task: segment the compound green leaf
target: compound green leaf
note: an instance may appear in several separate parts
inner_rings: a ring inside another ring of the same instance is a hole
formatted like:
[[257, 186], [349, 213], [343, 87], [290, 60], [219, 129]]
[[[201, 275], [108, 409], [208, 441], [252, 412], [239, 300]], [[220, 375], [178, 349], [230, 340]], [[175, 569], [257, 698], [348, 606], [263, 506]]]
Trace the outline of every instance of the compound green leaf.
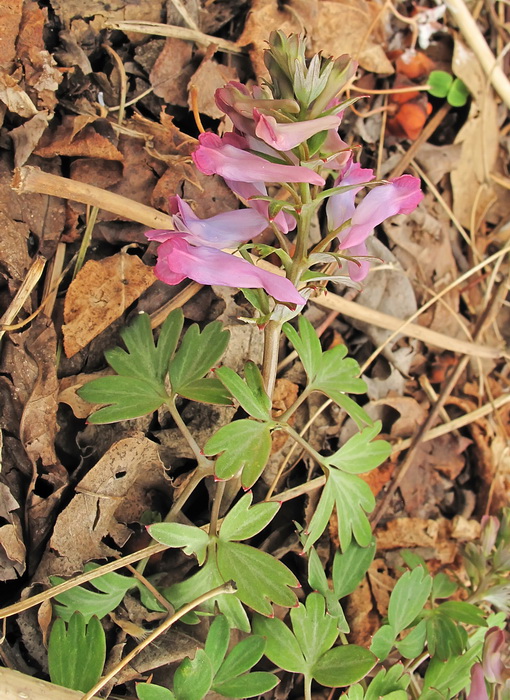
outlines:
[[[404, 666], [399, 663], [392, 666], [388, 669], [381, 669], [373, 679], [368, 688], [365, 696], [365, 700], [378, 700], [381, 698], [388, 700], [407, 700], [407, 693], [405, 692], [411, 680], [409, 675], [404, 672]], [[394, 693], [403, 693], [403, 695], [394, 695]]]
[[356, 360], [346, 357], [347, 353], [347, 348], [343, 345], [338, 345], [323, 353], [316, 375], [312, 383], [313, 388], [318, 391], [322, 391], [334, 400], [330, 393], [336, 394], [336, 392], [349, 393], [353, 393], [357, 394], [366, 392], [366, 385], [363, 379], [359, 378], [360, 367]]
[[311, 588], [324, 596], [328, 613], [334, 619], [339, 632], [349, 633], [350, 629], [345, 617], [342, 607], [335, 592], [330, 589], [324, 569], [316, 550], [312, 548], [308, 554], [309, 563], [308, 570], [308, 581]]
[[455, 656], [459, 656], [464, 650], [467, 644], [467, 634], [465, 630], [459, 626], [449, 617], [436, 610], [433, 614], [426, 619], [426, 634], [428, 650], [432, 658], [436, 657], [443, 661]]
[[203, 530], [197, 527], [178, 523], [155, 523], [147, 529], [152, 538], [161, 543], [173, 548], [182, 548], [185, 554], [189, 556], [195, 554], [200, 566], [204, 563], [209, 542], [209, 535]]
[[217, 685], [213, 685], [214, 691], [227, 698], [235, 698], [242, 700], [261, 695], [273, 689], [279, 683], [279, 679], [275, 675], [265, 672], [252, 672], [229, 680]]
[[217, 545], [217, 560], [218, 568], [224, 581], [234, 580], [237, 586], [237, 596], [243, 603], [256, 611], [266, 615], [273, 615], [272, 602], [285, 607], [293, 607], [296, 602], [296, 594], [289, 588], [298, 586], [298, 582], [293, 573], [282, 563], [267, 553], [246, 545], [235, 542], [231, 542], [220, 539]]
[[391, 594], [388, 610], [388, 621], [395, 631], [395, 636], [412, 623], [419, 613], [422, 611], [431, 591], [432, 583], [432, 578], [423, 567], [419, 566], [412, 571], [408, 571], [401, 576]]
[[312, 675], [315, 680], [322, 685], [329, 687], [343, 687], [357, 682], [366, 676], [375, 665], [377, 661], [376, 656], [366, 649], [352, 644], [333, 648], [323, 654], [316, 664], [312, 667]]
[[419, 622], [417, 626], [411, 630], [409, 634], [405, 636], [405, 638], [395, 644], [396, 647], [402, 656], [407, 659], [413, 659], [419, 656], [423, 650], [425, 645], [427, 630], [427, 621], [424, 619]]
[[106, 656], [106, 642], [105, 635], [102, 625], [97, 617], [91, 617], [87, 625], [81, 613], [75, 612], [71, 617], [67, 625], [60, 617], [53, 624], [50, 635], [48, 649], [48, 664], [51, 681], [55, 684], [86, 693], [96, 684], [100, 677], [103, 669]]
[[251, 506], [253, 494], [249, 491], [235, 504], [227, 514], [224, 519], [220, 529], [220, 538], [224, 540], [245, 540], [251, 538], [267, 526], [273, 519], [280, 508], [280, 504], [276, 502], [262, 502]]
[[221, 428], [209, 439], [204, 447], [204, 452], [207, 456], [220, 454], [215, 466], [216, 476], [220, 479], [229, 479], [242, 470], [241, 484], [245, 488], [250, 488], [260, 476], [268, 460], [272, 444], [269, 425], [248, 419], [242, 419], [231, 423]]
[[194, 659], [185, 658], [175, 672], [173, 682], [173, 690], [177, 700], [201, 700], [207, 694], [211, 687], [213, 679], [213, 671], [211, 663], [207, 655], [203, 649], [197, 649]]
[[382, 464], [389, 456], [391, 452], [391, 444], [384, 440], [374, 440], [374, 437], [378, 435], [382, 426], [379, 420], [373, 426], [367, 427], [355, 434], [336, 452], [332, 455], [326, 458], [327, 462], [341, 470], [353, 474], [358, 474], [372, 470]]
[[420, 700], [436, 700], [439, 696], [448, 700], [457, 696], [461, 691], [467, 687], [470, 681], [470, 671], [477, 658], [481, 654], [482, 644], [478, 643], [473, 646], [461, 656], [453, 656], [444, 662], [438, 658], [432, 658], [425, 673], [423, 689], [420, 696]]
[[485, 618], [484, 612], [474, 605], [463, 601], [447, 601], [440, 604], [437, 609], [444, 614], [459, 622], [479, 627], [483, 627], [487, 625]]

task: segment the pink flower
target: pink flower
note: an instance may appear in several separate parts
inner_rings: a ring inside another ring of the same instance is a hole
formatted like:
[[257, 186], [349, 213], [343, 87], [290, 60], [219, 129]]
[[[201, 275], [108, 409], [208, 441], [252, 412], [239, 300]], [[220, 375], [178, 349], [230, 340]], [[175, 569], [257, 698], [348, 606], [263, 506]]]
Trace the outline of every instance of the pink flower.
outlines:
[[[190, 206], [178, 196], [170, 197], [169, 203], [175, 230], [181, 233], [183, 238], [191, 243], [220, 249], [234, 247], [259, 235], [268, 225], [267, 220], [257, 211], [253, 209], [241, 209], [222, 213], [206, 219], [201, 219], [195, 215]], [[148, 232], [147, 236], [152, 240], [166, 240], [168, 230]]]
[[[346, 251], [353, 256], [367, 255], [365, 242], [376, 226], [388, 218], [397, 214], [409, 214], [414, 210], [423, 197], [420, 187], [420, 180], [410, 175], [405, 175], [395, 179], [390, 184], [380, 186], [370, 191], [356, 208], [355, 203], [355, 196], [361, 188], [361, 183], [373, 180], [373, 170], [363, 169], [357, 164], [351, 162], [347, 167], [344, 175], [339, 178], [335, 185], [346, 186], [359, 184], [360, 186], [330, 197], [327, 206], [328, 223], [331, 230], [339, 228], [350, 219], [350, 224], [338, 234], [340, 249]], [[361, 267], [352, 263], [348, 264], [350, 276], [355, 281], [363, 280], [368, 272], [369, 266], [366, 261], [361, 261]]]
[[469, 693], [467, 696], [466, 700], [489, 700], [489, 698], [486, 687], [483, 669], [480, 663], [475, 663], [471, 670], [471, 684]]
[[504, 631], [497, 627], [491, 627], [486, 633], [484, 643], [482, 660], [483, 670], [488, 681], [494, 683], [505, 683], [510, 674], [505, 666], [503, 655], [508, 650], [508, 646], [505, 633]]
[[372, 232], [374, 228], [388, 218], [398, 214], [408, 214], [412, 212], [423, 198], [423, 194], [420, 188], [420, 179], [409, 175], [404, 175], [395, 179], [389, 184], [380, 186], [371, 190], [357, 207], [352, 217], [350, 226], [341, 236], [341, 247], [349, 248], [366, 240]]
[[288, 279], [263, 270], [242, 259], [211, 247], [190, 245], [185, 236], [177, 232], [157, 232], [155, 236], [148, 232], [147, 238], [162, 241], [158, 251], [158, 259], [155, 269], [156, 277], [173, 286], [188, 278], [205, 285], [219, 285], [238, 288], [262, 288], [270, 295], [280, 302], [302, 306], [306, 301]]
[[[261, 182], [248, 183], [229, 180], [224, 181], [233, 192], [243, 198], [248, 206], [254, 209], [268, 221], [269, 217], [268, 211], [269, 205], [267, 201], [249, 198], [262, 195], [267, 197], [267, 190], [265, 184]], [[273, 220], [275, 224], [284, 235], [296, 227], [296, 219], [290, 214], [281, 210]]]
[[273, 148], [279, 151], [287, 151], [294, 148], [319, 132], [331, 129], [337, 129], [341, 121], [341, 117], [337, 115], [324, 116], [313, 120], [300, 121], [287, 123], [278, 123], [274, 117], [264, 115], [254, 108], [253, 113], [256, 124], [255, 135]]
[[261, 157], [244, 150], [247, 144], [244, 138], [236, 134], [229, 133], [224, 135], [223, 138], [211, 133], [204, 133], [199, 136], [199, 147], [193, 154], [193, 160], [200, 171], [207, 175], [218, 174], [229, 180], [244, 182], [300, 182], [318, 185], [323, 185], [325, 181], [321, 176], [306, 167], [281, 164], [271, 162]]

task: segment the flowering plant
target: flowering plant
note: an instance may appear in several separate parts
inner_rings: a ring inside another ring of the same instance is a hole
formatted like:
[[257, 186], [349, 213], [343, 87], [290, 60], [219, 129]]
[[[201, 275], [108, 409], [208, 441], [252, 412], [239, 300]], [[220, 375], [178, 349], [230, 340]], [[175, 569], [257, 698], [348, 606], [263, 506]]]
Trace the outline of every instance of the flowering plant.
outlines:
[[[379, 467], [391, 453], [391, 445], [378, 437], [381, 428], [351, 396], [366, 391], [358, 364], [341, 344], [324, 351], [311, 323], [302, 315], [291, 324], [309, 299], [333, 280], [359, 286], [370, 270], [367, 242], [376, 227], [388, 217], [412, 212], [422, 198], [419, 180], [409, 174], [381, 183], [355, 160], [354, 150], [337, 133], [349, 102], [338, 97], [356, 68], [347, 55], [334, 60], [317, 55], [308, 61], [303, 39], [272, 33], [265, 61], [271, 77], [264, 86], [249, 88], [235, 81], [216, 91], [216, 102], [234, 127], [222, 136], [202, 132], [193, 159], [201, 173], [220, 175], [245, 206], [201, 220], [180, 196], [171, 197], [172, 229], [147, 232], [148, 239], [159, 244], [155, 275], [171, 286], [189, 278], [198, 282], [240, 288], [255, 308], [256, 322], [265, 334], [262, 369], [248, 360], [242, 377], [220, 362], [230, 337], [219, 321], [185, 329], [181, 309], [170, 312], [155, 344], [148, 315], [142, 314], [121, 334], [126, 347], [107, 350], [106, 357], [115, 374], [95, 379], [79, 389], [80, 397], [103, 406], [88, 419], [95, 424], [135, 418], [165, 407], [187, 443], [196, 462], [162, 523], [153, 520], [148, 533], [165, 549], [180, 549], [197, 563], [189, 576], [164, 589], [142, 577], [148, 560], [140, 561], [136, 579], [111, 573], [94, 580], [98, 592], [81, 588], [56, 595], [56, 612], [63, 619], [50, 639], [50, 659], [55, 659], [55, 679], [68, 683], [76, 668], [61, 668], [62, 647], [75, 637], [81, 644], [78, 660], [91, 639], [105, 633], [90, 617], [111, 612], [129, 590], [137, 587], [143, 606], [162, 613], [161, 601], [177, 610], [149, 635], [151, 639], [181, 617], [187, 625], [213, 614], [205, 646], [177, 667], [170, 688], [141, 683], [136, 687], [139, 700], [200, 700], [212, 692], [224, 697], [247, 698], [265, 694], [280, 682], [276, 673], [252, 669], [265, 654], [273, 668], [300, 675], [305, 700], [311, 700], [313, 684], [346, 688], [346, 700], [406, 700], [408, 685], [422, 699], [452, 698], [469, 687], [469, 700], [488, 698], [486, 681], [501, 689], [508, 684], [502, 614], [479, 609], [476, 602], [508, 610], [509, 516], [484, 521], [480, 544], [466, 548], [466, 566], [470, 579], [470, 598], [442, 572], [432, 576], [417, 554], [405, 558], [406, 569], [391, 592], [386, 623], [375, 633], [369, 648], [347, 642], [349, 627], [341, 602], [361, 583], [374, 558], [376, 547], [367, 515], [375, 508], [375, 496], [360, 475]], [[279, 559], [253, 545], [253, 539], [272, 522], [286, 501], [295, 497], [294, 489], [272, 496], [279, 483], [280, 471], [263, 500], [253, 503], [252, 486], [260, 495], [276, 432], [283, 432], [304, 450], [322, 474], [314, 486], [323, 490], [304, 526], [296, 526], [309, 569], [299, 577]], [[335, 451], [315, 449], [292, 425], [293, 415], [313, 392], [323, 393], [349, 416], [359, 430]], [[277, 414], [272, 406], [281, 331], [295, 350], [306, 374], [300, 394], [286, 410]], [[182, 399], [239, 408], [234, 418], [199, 444], [178, 410]], [[214, 491], [208, 526], [200, 527], [182, 515], [189, 498], [204, 479]], [[339, 542], [328, 579], [316, 547], [336, 508]], [[324, 225], [319, 240], [311, 241], [311, 223], [316, 214]], [[249, 243], [269, 227], [273, 234], [272, 245]], [[247, 634], [227, 656], [232, 628]], [[279, 271], [260, 264], [271, 253], [281, 262]], [[273, 604], [289, 609], [289, 625], [274, 613]], [[108, 676], [88, 690], [89, 698], [107, 683]], [[94, 675], [100, 674], [105, 654], [95, 660]], [[296, 590], [305, 585], [309, 594], [298, 599]], [[133, 657], [147, 642], [142, 642], [128, 656]], [[425, 674], [415, 671], [427, 660]], [[388, 658], [407, 661], [384, 665]], [[225, 508], [227, 483], [231, 497]], [[365, 678], [378, 665], [369, 683]]]

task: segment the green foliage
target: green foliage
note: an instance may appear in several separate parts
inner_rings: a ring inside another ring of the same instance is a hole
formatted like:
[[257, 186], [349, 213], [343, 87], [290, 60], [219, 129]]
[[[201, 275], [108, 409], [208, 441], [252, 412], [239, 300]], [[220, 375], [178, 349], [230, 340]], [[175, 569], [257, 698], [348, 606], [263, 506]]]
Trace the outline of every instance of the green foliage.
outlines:
[[323, 352], [319, 340], [311, 323], [301, 315], [298, 321], [299, 333], [288, 323], [284, 324], [283, 331], [294, 347], [302, 362], [308, 378], [307, 392], [317, 391], [324, 393], [347, 412], [355, 421], [360, 428], [363, 424], [372, 426], [372, 421], [363, 409], [358, 404], [348, 397], [347, 393], [359, 394], [366, 392], [366, 384], [359, 376], [360, 369], [358, 364], [353, 358], [346, 358], [347, 350], [343, 344]]
[[[190, 601], [214, 587], [233, 579], [237, 587], [236, 598], [260, 613], [269, 615], [273, 613], [271, 602], [288, 607], [295, 605], [296, 596], [289, 588], [298, 586], [298, 580], [286, 566], [268, 554], [248, 545], [238, 542], [256, 534], [273, 519], [279, 507], [278, 503], [261, 503], [250, 507], [253, 494], [247, 493], [242, 498], [226, 516], [221, 526], [218, 537], [209, 538], [208, 552], [206, 565], [188, 580], [170, 588], [168, 596], [172, 603], [178, 606]], [[171, 524], [161, 523], [148, 528], [150, 533], [157, 541], [162, 541], [169, 546], [188, 548], [192, 552], [194, 545], [188, 544], [183, 530], [178, 532]], [[225, 602], [226, 596], [218, 596], [218, 604], [232, 626], [250, 630], [245, 613], [234, 605]], [[192, 532], [200, 528], [190, 528], [191, 540], [199, 543], [200, 554], [206, 545], [202, 535]]]
[[[119, 606], [128, 591], [134, 588], [138, 588], [142, 603], [149, 609], [155, 611], [162, 611], [163, 609], [153, 595], [140, 581], [129, 576], [124, 576], [115, 572], [111, 572], [92, 580], [90, 584], [96, 591], [91, 590], [82, 586], [77, 586], [56, 596], [54, 604], [54, 611], [56, 615], [68, 622], [75, 611], [79, 611], [87, 622], [95, 615], [100, 619]], [[50, 580], [53, 586], [65, 582], [63, 578], [52, 576]], [[90, 562], [84, 568], [85, 572], [95, 569], [98, 565]]]
[[216, 461], [215, 470], [218, 479], [230, 479], [236, 474], [242, 472], [241, 483], [244, 488], [250, 488], [259, 477], [267, 463], [271, 448], [271, 435], [270, 424], [247, 419], [234, 421], [220, 428], [207, 442], [204, 447], [204, 454], [209, 455], [221, 454]]
[[265, 654], [275, 664], [285, 670], [296, 673], [304, 673], [306, 677], [312, 678], [323, 685], [331, 687], [340, 687], [359, 681], [369, 672], [376, 662], [376, 658], [370, 651], [355, 645], [333, 647], [338, 635], [336, 621], [326, 613], [324, 597], [318, 593], [312, 593], [307, 597], [306, 602], [292, 609], [290, 613], [292, 631], [279, 618], [264, 618], [256, 615], [253, 623], [254, 631], [267, 639]]
[[157, 523], [150, 526], [150, 533], [151, 537], [161, 543], [173, 548], [182, 548], [185, 554], [190, 556], [194, 553], [200, 566], [204, 563], [209, 542], [209, 536], [205, 531], [200, 528], [179, 523]]
[[245, 364], [245, 382], [234, 371], [227, 367], [221, 367], [216, 371], [216, 375], [247, 413], [258, 420], [265, 421], [271, 420], [271, 402], [265, 391], [260, 370], [252, 361]]
[[470, 681], [470, 671], [472, 666], [481, 652], [482, 644], [480, 643], [473, 646], [463, 654], [458, 656], [452, 656], [445, 661], [435, 658], [430, 661], [425, 674], [423, 689], [419, 700], [437, 700], [442, 697], [446, 700], [450, 700], [467, 687]]
[[[150, 316], [141, 313], [130, 326], [120, 332], [128, 351], [119, 347], [105, 351], [105, 357], [116, 374], [93, 380], [79, 389], [79, 396], [90, 403], [109, 404], [92, 414], [88, 420], [92, 423], [107, 423], [139, 417], [156, 410], [173, 396], [177, 394], [190, 399], [208, 403], [231, 404], [231, 399], [223, 385], [215, 378], [202, 378], [220, 358], [228, 344], [229, 334], [218, 321], [208, 324], [201, 333], [196, 324], [189, 328], [182, 339], [179, 349], [175, 352], [183, 326], [183, 312], [179, 308], [169, 315], [162, 327], [157, 345], [155, 345], [150, 324]], [[170, 378], [171, 392], [169, 396], [166, 386], [167, 374]]]
[[373, 679], [365, 692], [361, 685], [355, 685], [350, 688], [348, 693], [344, 696], [345, 700], [407, 700], [408, 696], [406, 690], [410, 681], [410, 676], [403, 672], [403, 666], [400, 664], [396, 664], [388, 669], [381, 669]]
[[465, 105], [469, 97], [469, 91], [465, 84], [459, 78], [455, 78], [447, 72], [440, 70], [435, 70], [430, 73], [428, 81], [430, 87], [428, 91], [431, 95], [440, 98], [446, 98], [448, 103], [454, 107], [461, 107]]
[[250, 672], [251, 668], [260, 660], [264, 652], [265, 640], [259, 636], [253, 635], [237, 643], [227, 657], [226, 653], [229, 645], [230, 629], [227, 620], [223, 615], [219, 615], [214, 620], [210, 628], [204, 649], [198, 649], [194, 659], [185, 658], [175, 672], [173, 682], [173, 692], [159, 686], [137, 684], [137, 695], [140, 700], [200, 700], [211, 691], [228, 698], [250, 698], [267, 692], [276, 686], [279, 681], [273, 674], [265, 672]]
[[351, 438], [334, 454], [323, 459], [330, 466], [327, 470], [327, 481], [309, 526], [306, 544], [307, 550], [320, 537], [330, 519], [333, 507], [337, 507], [340, 544], [344, 552], [348, 548], [353, 536], [361, 547], [366, 547], [370, 544], [372, 537], [370, 525], [366, 516], [375, 506], [375, 499], [368, 485], [355, 474], [371, 470], [383, 462], [390, 455], [391, 447], [385, 440], [371, 441], [381, 429], [381, 424], [378, 422], [372, 426], [366, 428]]
[[84, 616], [76, 611], [70, 618], [68, 624], [61, 618], [56, 619], [52, 626], [48, 646], [48, 662], [50, 678], [53, 683], [64, 687], [83, 692], [87, 692], [96, 684], [100, 677], [104, 666], [106, 655], [106, 642], [104, 630], [98, 618], [93, 616], [86, 622]]

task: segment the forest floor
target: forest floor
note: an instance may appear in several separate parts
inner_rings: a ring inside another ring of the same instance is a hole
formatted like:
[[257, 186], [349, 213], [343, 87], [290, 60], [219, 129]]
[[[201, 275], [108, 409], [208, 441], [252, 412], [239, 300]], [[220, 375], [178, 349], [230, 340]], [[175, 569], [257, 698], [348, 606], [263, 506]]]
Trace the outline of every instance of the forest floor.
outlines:
[[[509, 85], [505, 78], [492, 88], [483, 61], [483, 36], [508, 75], [509, 9], [505, 2], [472, 4], [467, 19], [476, 18], [475, 32], [443, 4], [357, 0], [274, 0], [140, 1], [54, 0], [42, 3], [12, 0], [0, 8], [0, 324], [0, 372], [2, 463], [0, 478], [0, 578], [4, 606], [46, 589], [50, 576], [70, 577], [83, 571], [85, 564], [123, 557], [150, 545], [144, 525], [150, 514], [165, 515], [193, 467], [188, 448], [167, 412], [109, 425], [87, 424], [91, 408], [75, 391], [106, 368], [104, 350], [120, 343], [120, 330], [141, 311], [148, 312], [156, 329], [171, 310], [181, 306], [187, 323], [220, 320], [232, 331], [232, 341], [223, 361], [235, 369], [262, 358], [262, 331], [241, 321], [248, 308], [234, 289], [185, 283], [173, 288], [154, 278], [155, 247], [144, 236], [149, 220], [114, 207], [112, 193], [167, 213], [167, 198], [178, 193], [204, 218], [237, 206], [236, 198], [219, 177], [200, 174], [191, 161], [201, 122], [206, 130], [222, 131], [222, 115], [214, 101], [214, 91], [228, 81], [264, 78], [263, 53], [270, 31], [307, 32], [311, 51], [335, 56], [350, 52], [360, 67], [346, 94], [365, 96], [344, 113], [340, 134], [351, 145], [361, 146], [361, 163], [386, 180], [408, 172], [421, 177], [425, 196], [417, 211], [379, 226], [371, 252], [379, 259], [360, 291], [338, 287], [312, 300], [306, 312], [326, 349], [343, 342], [362, 367], [368, 388], [364, 407], [393, 446], [391, 458], [367, 480], [378, 501], [374, 519], [379, 550], [363, 584], [349, 599], [346, 610], [355, 643], [366, 645], [387, 611], [402, 549], [411, 549], [426, 560], [431, 570], [462, 576], [461, 548], [479, 535], [481, 517], [507, 505], [510, 482], [510, 298], [508, 282], [510, 242], [510, 157]], [[9, 618], [0, 654], [4, 666], [47, 679], [46, 639], [52, 616], [49, 602]], [[316, 413], [308, 434], [316, 450], [333, 449], [352, 434], [352, 423], [331, 406], [317, 413], [325, 398], [313, 396], [296, 418], [297, 431]], [[317, 477], [313, 463], [282, 439], [276, 445], [261, 488], [290, 489]], [[119, 659], [124, 643], [153, 622], [133, 603], [125, 618], [112, 616], [110, 661]], [[297, 392], [303, 370], [283, 341], [274, 409], [282, 410]], [[275, 527], [259, 545], [301, 572], [300, 541], [293, 529]], [[462, 80], [470, 93], [465, 105], [455, 106], [426, 92], [430, 71], [443, 70]], [[187, 402], [182, 415], [201, 445], [225, 419], [222, 413]], [[186, 656], [190, 637], [147, 653], [140, 669], [146, 675]], [[309, 523], [319, 493], [307, 489], [287, 504], [288, 522]], [[151, 560], [149, 572], [166, 574], [166, 586], [185, 576], [190, 566], [184, 553], [167, 567], [165, 557]], [[186, 517], [200, 525], [208, 521], [209, 496], [204, 488], [187, 504]], [[333, 519], [318, 548], [325, 562], [338, 544], [338, 529]], [[100, 204], [88, 194], [88, 184], [105, 192]], [[287, 469], [274, 485], [277, 469], [287, 455]], [[134, 670], [128, 666], [119, 682], [129, 684]], [[66, 177], [68, 185], [43, 174]]]

